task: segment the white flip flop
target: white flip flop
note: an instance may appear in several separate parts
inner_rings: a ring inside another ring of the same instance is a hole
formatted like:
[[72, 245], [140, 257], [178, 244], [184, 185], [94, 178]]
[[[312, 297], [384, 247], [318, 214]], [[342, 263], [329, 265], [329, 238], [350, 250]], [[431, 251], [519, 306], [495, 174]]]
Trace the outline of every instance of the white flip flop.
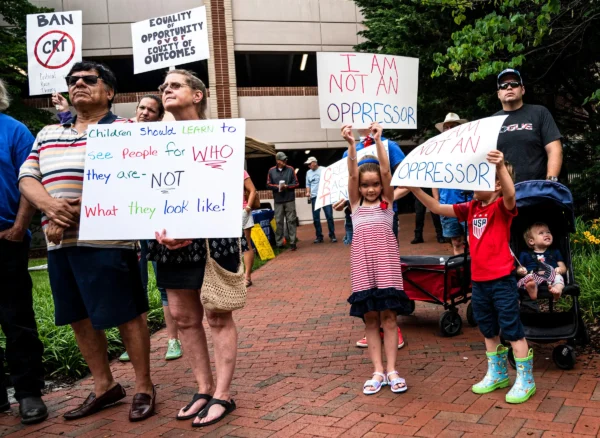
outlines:
[[[377, 372], [373, 372], [373, 376], [379, 376], [383, 379], [381, 382], [375, 379], [367, 380], [363, 386], [363, 393], [366, 395], [372, 395], [378, 393], [381, 389], [381, 388], [387, 384], [387, 382], [385, 374]], [[366, 387], [374, 387], [376, 390], [367, 390]]]
[[[400, 377], [397, 378], [392, 380], [389, 380], [389, 376], [395, 374], [399, 376], [398, 372], [394, 370], [394, 371], [387, 373], [386, 379], [390, 388], [393, 393], [402, 393], [407, 391], [408, 389], [405, 379]], [[405, 385], [401, 387], [396, 389], [394, 389], [394, 388], [395, 385]]]

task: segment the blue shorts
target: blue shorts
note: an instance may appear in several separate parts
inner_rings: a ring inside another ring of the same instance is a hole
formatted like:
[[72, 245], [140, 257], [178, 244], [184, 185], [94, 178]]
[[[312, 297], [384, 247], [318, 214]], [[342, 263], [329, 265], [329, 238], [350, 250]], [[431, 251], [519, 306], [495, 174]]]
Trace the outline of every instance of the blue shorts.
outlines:
[[472, 281], [472, 306], [475, 320], [476, 320], [480, 330], [484, 337], [490, 339], [499, 335], [501, 330], [504, 338], [509, 341], [516, 341], [525, 338], [523, 326], [520, 319], [520, 314], [519, 297], [516, 279], [514, 275], [510, 275], [495, 280], [479, 282], [477, 281]]
[[107, 249], [84, 247], [69, 247], [48, 251], [48, 269], [55, 309], [55, 322], [57, 326], [66, 325], [89, 318], [95, 330], [101, 330], [119, 326], [148, 311], [149, 307], [147, 295], [143, 288], [138, 263], [136, 251], [132, 249]]
[[443, 232], [443, 237], [448, 238], [452, 238], [466, 235], [465, 234], [465, 227], [464, 229], [465, 223], [463, 222], [459, 222], [457, 218], [451, 217], [440, 216]]

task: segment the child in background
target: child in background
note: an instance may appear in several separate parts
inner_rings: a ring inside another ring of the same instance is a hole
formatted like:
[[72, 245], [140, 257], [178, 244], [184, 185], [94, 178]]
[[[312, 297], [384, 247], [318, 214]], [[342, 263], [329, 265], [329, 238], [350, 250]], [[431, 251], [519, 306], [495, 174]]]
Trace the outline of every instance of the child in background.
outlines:
[[511, 221], [517, 214], [514, 180], [512, 166], [505, 162], [502, 152], [494, 150], [488, 153], [487, 160], [496, 166], [496, 181], [492, 191], [475, 191], [473, 201], [451, 205], [443, 205], [417, 188], [410, 189], [432, 212], [449, 217], [457, 217], [459, 221], [467, 221], [469, 226], [469, 239], [471, 252], [472, 288], [472, 304], [474, 316], [485, 339], [488, 368], [485, 378], [471, 388], [473, 392], [479, 394], [489, 393], [499, 388], [504, 388], [510, 385], [507, 368], [507, 348], [501, 345], [499, 334], [501, 329], [505, 339], [511, 342], [517, 366], [517, 380], [506, 396], [506, 403], [522, 403], [528, 400], [536, 391], [532, 370], [533, 366], [533, 350], [528, 348], [519, 314], [519, 297], [516, 279], [513, 273], [514, 261], [509, 245]]
[[[389, 384], [392, 392], [397, 393], [405, 392], [408, 388], [405, 381], [396, 370], [396, 362], [398, 343], [396, 316], [400, 312], [407, 312], [409, 305], [409, 300], [404, 292], [398, 244], [393, 229], [394, 212], [391, 205], [394, 199], [394, 188], [390, 185], [392, 176], [388, 156], [381, 140], [382, 128], [378, 123], [374, 123], [369, 127], [375, 141], [379, 160], [372, 157], [365, 157], [358, 165], [355, 141], [350, 125], [342, 126], [342, 136], [348, 143], [348, 168], [349, 172], [348, 191], [354, 233], [351, 248], [351, 272], [352, 294], [347, 301], [351, 304], [350, 316], [364, 317], [369, 354], [374, 367], [373, 378], [365, 382], [362, 393], [369, 395], [379, 392], [384, 385]], [[379, 331], [380, 324], [384, 332], [384, 347], [387, 363], [387, 374], [383, 373], [384, 369]]]
[[[531, 251], [523, 251], [519, 256], [519, 261], [521, 266], [517, 269], [517, 274], [523, 277], [518, 283], [518, 287], [525, 287], [531, 299], [537, 300], [538, 285], [544, 282], [549, 284], [548, 289], [553, 295], [555, 301], [559, 299], [564, 288], [564, 280], [562, 276], [568, 272], [562, 256], [558, 249], [549, 249], [553, 242], [553, 237], [547, 225], [541, 222], [537, 222], [530, 226], [524, 233], [524, 239]], [[553, 268], [554, 273], [550, 272], [539, 275], [539, 271], [545, 271], [544, 265], [548, 265]]]

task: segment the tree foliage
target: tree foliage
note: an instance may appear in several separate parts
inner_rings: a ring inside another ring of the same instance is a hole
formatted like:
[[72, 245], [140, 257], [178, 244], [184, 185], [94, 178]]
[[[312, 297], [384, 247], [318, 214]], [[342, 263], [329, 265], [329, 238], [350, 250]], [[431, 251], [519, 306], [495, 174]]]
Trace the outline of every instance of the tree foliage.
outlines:
[[598, 110], [600, 96], [600, 2], [585, 0], [355, 0], [363, 12], [367, 29], [361, 34], [368, 40], [358, 46], [358, 50], [419, 57], [420, 65], [418, 118], [421, 132], [435, 120], [440, 120], [450, 110], [471, 118], [488, 116], [500, 108], [495, 91], [495, 77], [504, 67], [520, 68], [526, 87], [525, 101], [545, 105], [552, 112], [564, 137], [568, 172], [582, 176], [572, 181], [573, 193], [582, 200], [591, 200], [597, 210], [600, 187], [600, 116]]
[[26, 14], [49, 12], [53, 10], [46, 8], [40, 8], [33, 5], [26, 0], [1, 0], [0, 5], [0, 15], [8, 25], [0, 27], [0, 44], [2, 56], [0, 56], [0, 77], [7, 83], [9, 92], [12, 98], [12, 103], [6, 113], [26, 124], [35, 135], [43, 126], [53, 122], [53, 115], [47, 111], [30, 107], [24, 105], [22, 97], [28, 86], [27, 80]]

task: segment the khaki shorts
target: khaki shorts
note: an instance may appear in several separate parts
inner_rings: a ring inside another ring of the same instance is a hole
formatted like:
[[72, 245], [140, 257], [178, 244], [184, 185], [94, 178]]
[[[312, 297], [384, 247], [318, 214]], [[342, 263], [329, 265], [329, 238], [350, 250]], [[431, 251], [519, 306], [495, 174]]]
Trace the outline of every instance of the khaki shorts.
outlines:
[[253, 227], [254, 225], [253, 217], [251, 211], [249, 214], [244, 208], [242, 211], [242, 229], [248, 229]]

